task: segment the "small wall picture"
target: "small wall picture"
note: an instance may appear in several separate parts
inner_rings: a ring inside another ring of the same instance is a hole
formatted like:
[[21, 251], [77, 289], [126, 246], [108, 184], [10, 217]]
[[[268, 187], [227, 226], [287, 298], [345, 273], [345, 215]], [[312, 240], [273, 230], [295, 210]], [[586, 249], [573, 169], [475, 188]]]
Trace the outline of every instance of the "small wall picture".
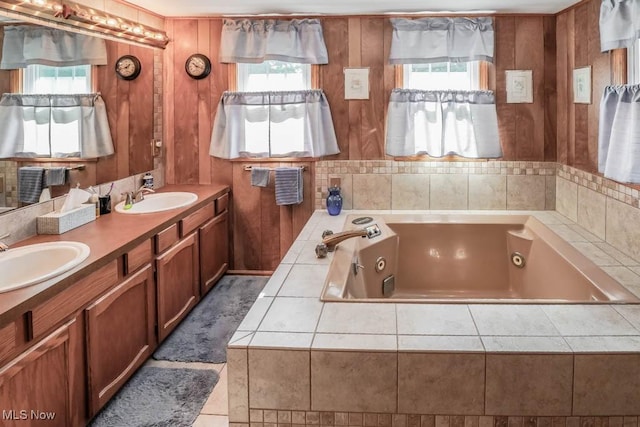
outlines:
[[369, 99], [369, 68], [344, 68], [345, 82], [345, 99]]
[[591, 66], [584, 67], [573, 69], [573, 93], [574, 103], [591, 104]]
[[507, 103], [533, 103], [533, 93], [532, 74], [532, 70], [506, 70], [506, 77]]

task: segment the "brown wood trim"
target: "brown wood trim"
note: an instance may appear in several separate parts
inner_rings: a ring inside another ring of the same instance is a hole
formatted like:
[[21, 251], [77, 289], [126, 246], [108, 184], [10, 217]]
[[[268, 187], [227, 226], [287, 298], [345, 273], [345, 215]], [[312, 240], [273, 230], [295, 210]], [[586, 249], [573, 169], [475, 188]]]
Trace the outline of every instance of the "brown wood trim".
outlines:
[[403, 88], [404, 86], [404, 76], [403, 69], [404, 69], [402, 64], [398, 64], [394, 66], [395, 76], [395, 88]]
[[273, 274], [273, 270], [228, 270], [227, 272], [228, 274], [237, 275], [248, 275], [265, 276], [269, 276]]
[[490, 63], [486, 61], [479, 61], [479, 70], [478, 82], [480, 90], [489, 90], [489, 83]]
[[557, 16], [563, 14], [581, 6], [585, 4], [590, 2], [592, 0], [582, 0], [560, 11], [555, 14], [550, 14]]
[[237, 64], [233, 63], [228, 63], [230, 64], [225, 64], [227, 65], [228, 81], [228, 90], [231, 91], [237, 91], [238, 89], [237, 70]]
[[319, 65], [315, 64], [311, 64], [310, 70], [311, 74], [311, 80], [310, 85], [311, 83], [311, 89], [321, 89], [320, 76], [320, 70]]
[[156, 254], [160, 254], [169, 248], [179, 240], [179, 230], [178, 223], [176, 223], [161, 231], [155, 236], [155, 250]]
[[23, 69], [18, 69], [20, 70], [11, 70], [10, 72], [11, 84], [11, 91], [14, 93], [22, 93], [23, 91]]
[[625, 48], [610, 50], [610, 60], [611, 80], [611, 84], [616, 85], [628, 84], [627, 53], [627, 49]]

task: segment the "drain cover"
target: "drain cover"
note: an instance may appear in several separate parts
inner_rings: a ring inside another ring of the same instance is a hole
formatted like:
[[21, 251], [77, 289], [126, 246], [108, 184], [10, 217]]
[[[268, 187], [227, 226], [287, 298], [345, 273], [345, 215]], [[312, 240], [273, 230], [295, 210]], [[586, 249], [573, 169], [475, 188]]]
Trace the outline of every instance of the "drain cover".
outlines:
[[352, 219], [352, 224], [359, 225], [367, 224], [373, 221], [373, 218], [371, 217], [360, 217], [353, 220]]

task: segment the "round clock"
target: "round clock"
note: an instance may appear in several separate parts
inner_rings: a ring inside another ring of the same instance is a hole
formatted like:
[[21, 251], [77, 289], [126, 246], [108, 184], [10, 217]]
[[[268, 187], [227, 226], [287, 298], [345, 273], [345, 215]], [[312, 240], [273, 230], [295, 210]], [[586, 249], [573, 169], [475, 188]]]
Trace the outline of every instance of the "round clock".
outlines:
[[211, 63], [208, 57], [202, 54], [192, 54], [187, 60], [185, 64], [185, 70], [189, 76], [195, 79], [202, 79], [206, 77], [210, 74], [211, 70]]
[[137, 57], [130, 55], [124, 55], [118, 59], [115, 65], [115, 70], [118, 77], [125, 80], [132, 80], [138, 77], [141, 71], [141, 64]]

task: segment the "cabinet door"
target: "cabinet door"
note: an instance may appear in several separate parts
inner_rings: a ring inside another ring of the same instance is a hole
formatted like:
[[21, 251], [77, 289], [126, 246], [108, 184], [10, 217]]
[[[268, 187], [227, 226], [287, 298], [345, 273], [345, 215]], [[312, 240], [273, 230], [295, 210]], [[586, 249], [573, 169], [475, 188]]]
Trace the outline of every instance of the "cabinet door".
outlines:
[[156, 258], [156, 274], [158, 314], [158, 338], [161, 343], [166, 337], [185, 316], [196, 303], [199, 296], [199, 268], [198, 245], [196, 233], [192, 233], [161, 255]]
[[80, 329], [74, 319], [59, 328], [0, 369], [0, 426], [35, 426], [39, 425], [54, 426], [70, 426], [83, 425], [85, 418], [84, 401], [79, 401], [76, 397], [78, 389], [84, 394], [84, 382], [82, 378], [83, 362]]
[[228, 267], [229, 256], [228, 227], [228, 212], [225, 211], [208, 222], [199, 229], [200, 261], [200, 273], [201, 295], [203, 295], [210, 290], [213, 286], [226, 271]]
[[155, 292], [151, 265], [148, 265], [96, 301], [86, 309], [86, 343], [87, 349], [90, 417], [94, 415], [117, 391], [144, 361], [148, 358], [155, 347]]

